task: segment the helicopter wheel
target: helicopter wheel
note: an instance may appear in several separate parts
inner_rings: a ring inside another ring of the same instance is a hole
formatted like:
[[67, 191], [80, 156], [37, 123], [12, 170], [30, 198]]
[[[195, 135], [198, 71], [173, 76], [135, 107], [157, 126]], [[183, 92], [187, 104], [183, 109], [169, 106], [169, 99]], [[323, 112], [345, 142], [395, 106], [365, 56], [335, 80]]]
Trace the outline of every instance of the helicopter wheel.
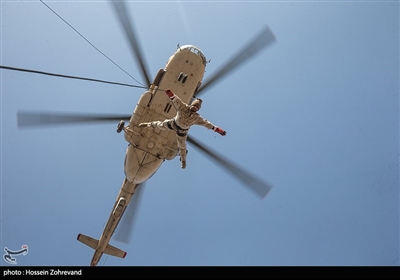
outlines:
[[117, 128], [117, 133], [120, 133], [124, 128], [125, 122], [122, 120], [121, 120], [118, 125]]

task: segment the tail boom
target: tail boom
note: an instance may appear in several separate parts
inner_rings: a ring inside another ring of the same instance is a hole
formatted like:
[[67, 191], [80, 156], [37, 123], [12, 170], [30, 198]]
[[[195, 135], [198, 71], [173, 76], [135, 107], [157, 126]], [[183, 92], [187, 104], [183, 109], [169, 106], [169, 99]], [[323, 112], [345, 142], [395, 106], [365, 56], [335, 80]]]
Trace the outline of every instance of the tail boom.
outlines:
[[125, 257], [127, 253], [118, 248], [113, 246], [109, 244], [106, 245], [105, 248], [99, 248], [99, 240], [96, 239], [82, 234], [78, 234], [77, 239], [79, 241], [95, 250], [91, 263], [91, 266], [96, 266], [101, 257], [103, 253], [117, 257], [124, 258], [126, 258]]

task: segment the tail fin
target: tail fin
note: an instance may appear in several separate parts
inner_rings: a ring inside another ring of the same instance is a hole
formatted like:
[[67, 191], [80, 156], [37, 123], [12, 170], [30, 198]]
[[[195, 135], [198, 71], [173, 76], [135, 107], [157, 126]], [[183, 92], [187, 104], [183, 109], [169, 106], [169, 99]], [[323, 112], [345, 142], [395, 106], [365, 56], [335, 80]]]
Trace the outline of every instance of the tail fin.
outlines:
[[[98, 240], [88, 236], [82, 234], [78, 234], [77, 239], [79, 241], [90, 247], [95, 250], [97, 249], [97, 246], [99, 241]], [[123, 258], [125, 257], [127, 253], [109, 244], [108, 244], [104, 251], [104, 253], [110, 255], [118, 257]]]

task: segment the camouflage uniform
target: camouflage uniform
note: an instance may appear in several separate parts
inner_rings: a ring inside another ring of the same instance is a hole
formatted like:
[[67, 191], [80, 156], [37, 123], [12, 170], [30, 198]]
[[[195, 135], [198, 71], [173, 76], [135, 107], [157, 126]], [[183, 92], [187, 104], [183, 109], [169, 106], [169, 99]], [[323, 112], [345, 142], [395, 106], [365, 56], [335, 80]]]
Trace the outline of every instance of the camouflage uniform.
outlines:
[[[184, 168], [186, 163], [186, 142], [188, 130], [190, 129], [191, 125], [200, 125], [213, 130], [216, 128], [212, 123], [205, 119], [199, 114], [190, 110], [191, 105], [184, 103], [178, 96], [174, 95], [170, 98], [177, 112], [174, 118], [161, 121], [156, 121], [145, 123], [140, 124], [140, 126], [146, 125], [150, 127], [158, 128], [162, 130], [174, 130], [177, 134], [177, 145], [179, 149], [180, 153], [180, 157], [182, 164], [182, 168]], [[193, 101], [196, 102], [197, 100]]]

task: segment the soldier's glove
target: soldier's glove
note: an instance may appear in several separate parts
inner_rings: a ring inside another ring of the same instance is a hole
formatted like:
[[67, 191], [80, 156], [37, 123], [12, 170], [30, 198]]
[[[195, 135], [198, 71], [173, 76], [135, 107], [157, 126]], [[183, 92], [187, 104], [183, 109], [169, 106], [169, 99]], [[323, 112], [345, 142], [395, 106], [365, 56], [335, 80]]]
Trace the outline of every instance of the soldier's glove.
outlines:
[[169, 89], [166, 89], [165, 92], [171, 99], [174, 95], [173, 92]]
[[218, 127], [215, 127], [214, 130], [216, 132], [223, 136], [227, 135], [226, 134], [226, 131], [225, 131], [222, 129]]

